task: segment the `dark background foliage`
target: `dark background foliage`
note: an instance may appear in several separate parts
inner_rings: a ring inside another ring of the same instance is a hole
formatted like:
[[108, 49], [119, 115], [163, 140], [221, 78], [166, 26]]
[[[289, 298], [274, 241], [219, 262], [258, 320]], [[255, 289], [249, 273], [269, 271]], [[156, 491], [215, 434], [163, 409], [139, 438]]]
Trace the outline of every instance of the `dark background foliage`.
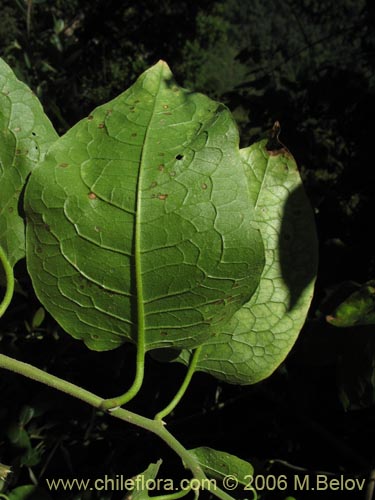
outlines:
[[[253, 387], [230, 387], [198, 373], [187, 395], [170, 419], [170, 429], [189, 447], [204, 445], [229, 451], [255, 463], [257, 473], [290, 474], [309, 472], [326, 471], [351, 477], [367, 477], [374, 466], [375, 402], [375, 352], [372, 327], [338, 329], [327, 324], [325, 317], [352, 286], [352, 282], [362, 283], [375, 278], [375, 255], [371, 239], [374, 225], [375, 178], [373, 162], [373, 111], [375, 107], [375, 3], [367, 0], [221, 0], [141, 0], [137, 2], [109, 0], [0, 0], [0, 54], [36, 93], [60, 134], [93, 109], [126, 89], [141, 72], [161, 58], [167, 60], [179, 83], [223, 101], [233, 112], [239, 124], [242, 146], [266, 136], [276, 118], [282, 125], [281, 139], [295, 155], [315, 212], [320, 244], [320, 265], [315, 298], [305, 327], [287, 362], [268, 380]], [[151, 435], [116, 423], [75, 401], [16, 376], [1, 371], [0, 460], [13, 466], [8, 488], [37, 481], [43, 486], [45, 477], [98, 477], [121, 474], [129, 478], [162, 456], [164, 477], [183, 475], [173, 454]], [[0, 344], [2, 351], [36, 365], [108, 397], [122, 392], [133, 376], [134, 352], [129, 345], [109, 353], [93, 353], [66, 336], [48, 315], [41, 325], [33, 318], [39, 307], [22, 262], [17, 268], [17, 276], [28, 296], [18, 295], [1, 323]], [[183, 367], [161, 365], [150, 359], [143, 392], [129, 407], [150, 417], [168, 401], [183, 376]], [[50, 493], [52, 499], [99, 499], [122, 498], [120, 493], [74, 492]], [[324, 498], [365, 498], [363, 493], [338, 492], [296, 492], [297, 499]], [[262, 492], [261, 499], [284, 499], [288, 492]]]

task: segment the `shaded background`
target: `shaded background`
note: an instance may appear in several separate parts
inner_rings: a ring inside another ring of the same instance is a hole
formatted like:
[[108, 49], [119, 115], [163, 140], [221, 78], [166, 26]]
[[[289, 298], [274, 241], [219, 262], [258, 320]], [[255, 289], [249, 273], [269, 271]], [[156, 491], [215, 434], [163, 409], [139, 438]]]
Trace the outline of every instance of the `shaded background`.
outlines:
[[[375, 253], [370, 238], [374, 230], [375, 168], [373, 161], [375, 83], [375, 4], [369, 0], [288, 0], [156, 1], [0, 0], [0, 55], [37, 94], [58, 131], [62, 133], [97, 106], [114, 97], [131, 85], [139, 74], [161, 58], [168, 62], [179, 84], [202, 92], [225, 103], [233, 112], [240, 129], [242, 147], [266, 136], [276, 119], [282, 123], [281, 139], [295, 156], [316, 216], [320, 245], [320, 265], [315, 298], [306, 326], [286, 363], [268, 380], [251, 388], [229, 386], [197, 373], [187, 396], [170, 418], [170, 429], [188, 447], [204, 445], [228, 451], [254, 462], [257, 473], [298, 474], [292, 465], [310, 472], [325, 471], [350, 477], [367, 477], [374, 466], [375, 418], [375, 346], [373, 327], [338, 329], [326, 324], [325, 316], [356, 282], [362, 283], [375, 278]], [[163, 456], [162, 476], [184, 475], [172, 453], [148, 433], [119, 424], [73, 400], [4, 371], [0, 378], [0, 461], [14, 466], [9, 488], [38, 480], [42, 486], [45, 477], [101, 477], [105, 474], [131, 476], [144, 470], [150, 462]], [[109, 353], [93, 353], [63, 333], [48, 316], [39, 327], [33, 318], [39, 307], [22, 264], [17, 267], [18, 278], [29, 293], [28, 297], [18, 296], [1, 325], [0, 342], [2, 351], [36, 365], [103, 395], [111, 396], [121, 392], [132, 379], [134, 352], [129, 345]], [[168, 402], [183, 377], [183, 366], [163, 366], [150, 359], [143, 392], [129, 407], [150, 417]], [[366, 498], [363, 492], [295, 492], [291, 491], [263, 492], [261, 499], [283, 499], [290, 493], [298, 499], [323, 498]], [[123, 498], [120, 493], [58, 493], [50, 494], [51, 498], [81, 500]]]

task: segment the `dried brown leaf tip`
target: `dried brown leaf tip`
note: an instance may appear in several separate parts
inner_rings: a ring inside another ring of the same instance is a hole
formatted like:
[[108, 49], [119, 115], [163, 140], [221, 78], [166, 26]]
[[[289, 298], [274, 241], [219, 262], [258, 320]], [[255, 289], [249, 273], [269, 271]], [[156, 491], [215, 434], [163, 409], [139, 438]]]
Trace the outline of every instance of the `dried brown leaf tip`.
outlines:
[[269, 135], [269, 139], [266, 145], [266, 149], [271, 156], [274, 156], [282, 154], [289, 156], [291, 156], [288, 150], [284, 144], [279, 140], [279, 136], [281, 131], [281, 126], [279, 121], [275, 121], [275, 122], [271, 130]]

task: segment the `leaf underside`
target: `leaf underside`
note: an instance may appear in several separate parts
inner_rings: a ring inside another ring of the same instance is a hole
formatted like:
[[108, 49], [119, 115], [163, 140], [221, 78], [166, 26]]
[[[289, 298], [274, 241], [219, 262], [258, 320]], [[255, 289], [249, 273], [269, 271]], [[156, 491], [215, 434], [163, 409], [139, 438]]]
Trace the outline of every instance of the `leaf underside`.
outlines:
[[91, 349], [106, 350], [114, 348], [126, 341], [137, 342], [137, 331], [142, 320], [147, 349], [165, 347], [190, 348], [208, 340], [253, 294], [258, 285], [264, 262], [264, 249], [259, 232], [254, 226], [254, 213], [249, 204], [245, 173], [238, 146], [238, 132], [230, 113], [224, 106], [200, 94], [189, 92], [177, 86], [167, 65], [161, 61], [143, 74], [132, 87], [112, 101], [96, 109], [53, 144], [45, 160], [33, 172], [25, 192], [25, 211], [28, 218], [27, 233], [27, 260], [34, 287], [41, 302], [69, 334], [83, 340]]
[[24, 222], [19, 212], [19, 199], [28, 175], [43, 157], [50, 144], [56, 140], [58, 136], [48, 118], [44, 113], [41, 105], [37, 98], [27, 86], [18, 80], [8, 65], [0, 57], [0, 188], [1, 192], [0, 201], [0, 245], [5, 253], [12, 268], [25, 254], [25, 235]]
[[[203, 347], [197, 366], [197, 370], [209, 373], [219, 379], [230, 383], [241, 384], [253, 384], [269, 376], [285, 358], [293, 345], [304, 323], [312, 297], [317, 265], [317, 243], [312, 210], [303, 190], [302, 183], [294, 159], [285, 148], [275, 151], [267, 151], [265, 140], [240, 151], [247, 174], [251, 204], [255, 210], [255, 218], [262, 235], [265, 247], [266, 262], [257, 291], [252, 297], [210, 341]], [[191, 354], [187, 351], [183, 351], [176, 360], [187, 364]]]

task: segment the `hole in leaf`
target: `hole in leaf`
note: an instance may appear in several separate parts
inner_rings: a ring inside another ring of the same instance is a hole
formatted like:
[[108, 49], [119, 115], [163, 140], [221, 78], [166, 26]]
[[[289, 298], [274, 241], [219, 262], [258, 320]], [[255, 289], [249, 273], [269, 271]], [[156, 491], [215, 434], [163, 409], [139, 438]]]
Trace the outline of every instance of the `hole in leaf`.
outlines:
[[175, 158], [177, 159], [175, 160], [182, 160], [184, 156], [181, 154], [177, 154]]

